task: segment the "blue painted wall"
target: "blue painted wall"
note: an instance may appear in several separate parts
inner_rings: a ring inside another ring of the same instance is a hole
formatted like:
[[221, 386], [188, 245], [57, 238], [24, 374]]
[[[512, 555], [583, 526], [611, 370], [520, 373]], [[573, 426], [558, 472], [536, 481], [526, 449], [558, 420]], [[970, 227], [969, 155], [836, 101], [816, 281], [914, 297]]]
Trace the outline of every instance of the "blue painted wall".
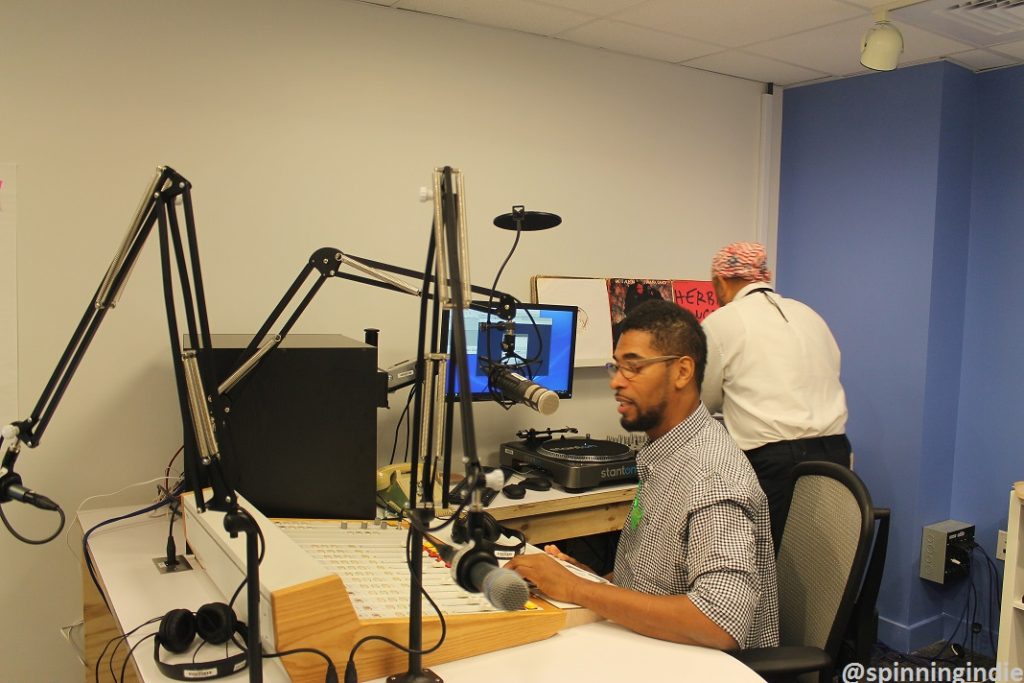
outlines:
[[[949, 635], [951, 615], [958, 616], [964, 600], [964, 587], [941, 588], [918, 578], [922, 525], [951, 518], [978, 524], [978, 540], [993, 554], [996, 527], [1005, 524], [1008, 483], [1024, 476], [1011, 445], [1020, 443], [1012, 391], [1013, 371], [1022, 363], [1015, 352], [1023, 316], [1007, 315], [1016, 310], [1010, 264], [1024, 253], [1024, 238], [1012, 230], [1014, 216], [1024, 216], [1020, 198], [1023, 134], [1014, 122], [1023, 120], [1024, 68], [978, 76], [951, 64], [938, 63], [785, 91], [778, 252], [778, 289], [812, 305], [829, 321], [843, 352], [843, 377], [851, 413], [848, 429], [856, 454], [856, 469], [868, 485], [877, 504], [894, 510], [889, 559], [880, 600], [881, 638], [895, 648], [909, 651]], [[993, 298], [989, 262], [1002, 260], [1001, 292]], [[1006, 389], [992, 394], [992, 379], [998, 377]]]
[[[1006, 528], [1010, 483], [1024, 478], [1024, 393], [1021, 388], [1024, 377], [1024, 303], [1020, 292], [1024, 257], [1024, 68], [1014, 68], [977, 75], [977, 106], [972, 193], [963, 364], [958, 416], [954, 482], [951, 504], [952, 516], [977, 524], [978, 541], [993, 555], [997, 531]], [[946, 612], [958, 615], [959, 604], [951, 599]], [[979, 580], [979, 589], [984, 594], [988, 587]]]

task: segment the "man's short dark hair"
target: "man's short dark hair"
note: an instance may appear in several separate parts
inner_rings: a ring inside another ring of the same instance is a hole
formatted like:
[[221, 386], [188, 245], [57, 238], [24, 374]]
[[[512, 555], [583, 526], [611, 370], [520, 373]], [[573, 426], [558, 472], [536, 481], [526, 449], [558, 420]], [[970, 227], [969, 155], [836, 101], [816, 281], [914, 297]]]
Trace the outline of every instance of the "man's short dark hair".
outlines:
[[653, 345], [660, 354], [669, 355], [689, 356], [694, 360], [696, 385], [699, 392], [703, 381], [707, 355], [707, 342], [703, 329], [692, 313], [671, 301], [661, 300], [650, 300], [637, 305], [620, 323], [618, 331], [620, 335], [631, 329], [651, 333]]

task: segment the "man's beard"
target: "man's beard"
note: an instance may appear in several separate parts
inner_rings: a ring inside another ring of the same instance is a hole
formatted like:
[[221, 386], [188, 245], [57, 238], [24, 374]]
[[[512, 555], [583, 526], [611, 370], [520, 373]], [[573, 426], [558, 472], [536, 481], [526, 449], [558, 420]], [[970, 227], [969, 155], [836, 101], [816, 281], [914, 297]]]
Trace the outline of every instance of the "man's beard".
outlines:
[[636, 417], [631, 420], [623, 416], [620, 421], [621, 426], [628, 431], [635, 432], [646, 432], [658, 425], [661, 421], [667, 404], [663, 402], [645, 411], [639, 411]]

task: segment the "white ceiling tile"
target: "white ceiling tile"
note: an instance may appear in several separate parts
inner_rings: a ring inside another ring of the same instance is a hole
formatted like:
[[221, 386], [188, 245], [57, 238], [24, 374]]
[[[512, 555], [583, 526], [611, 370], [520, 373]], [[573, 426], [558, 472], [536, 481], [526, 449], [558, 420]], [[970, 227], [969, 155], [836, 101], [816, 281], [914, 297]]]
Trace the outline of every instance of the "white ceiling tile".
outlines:
[[1024, 59], [1024, 41], [1016, 41], [1018, 42], [1009, 43], [997, 46], [991, 49], [1000, 53], [1013, 56], [1019, 59]]
[[[885, 0], [360, 0], [367, 3], [461, 19], [478, 24], [561, 38], [573, 42], [669, 62], [680, 62], [711, 71], [781, 85], [868, 72], [859, 63], [860, 41], [873, 22], [871, 9]], [[976, 51], [973, 46], [926, 31], [889, 14], [904, 36], [905, 49], [899, 64], [910, 65], [948, 58], [976, 71], [1024, 62], [1024, 40]], [[886, 6], [911, 5], [921, 0], [895, 0]]]
[[938, 59], [948, 55], [971, 50], [974, 46], [963, 43], [905, 24], [893, 22], [899, 29], [903, 36], [904, 42], [904, 52], [900, 58], [900, 63], [919, 62], [917, 61]]
[[1018, 63], [1018, 59], [1014, 57], [1000, 54], [991, 50], [978, 49], [949, 55], [948, 59], [956, 63], [976, 71], [1001, 67]]
[[523, 0], [402, 0], [395, 6], [401, 9], [406, 9], [460, 19], [488, 26], [513, 29], [526, 32], [544, 35], [552, 35], [587, 21], [592, 20], [592, 16], [565, 9]]
[[873, 23], [871, 18], [842, 22], [769, 41], [745, 47], [745, 51], [793, 64], [804, 66], [833, 75], [844, 75], [860, 72], [866, 69], [859, 64], [861, 40], [865, 32]]
[[571, 29], [558, 36], [569, 41], [670, 62], [678, 62], [721, 51], [722, 47], [671, 34], [608, 20], [601, 19], [579, 27]]
[[673, 0], [649, 0], [644, 3], [615, 14], [615, 19], [727, 46], [741, 46], [860, 16], [869, 16], [869, 12], [835, 0], [715, 0], [702, 2]]
[[705, 70], [739, 77], [761, 82], [785, 85], [818, 79], [829, 75], [822, 72], [788, 64], [760, 56], [741, 52], [736, 49], [698, 58], [684, 62], [684, 66], [691, 66]]
[[[745, 47], [746, 51], [829, 73], [833, 75], [848, 75], [866, 71], [859, 63], [861, 45], [864, 33], [875, 23], [871, 18], [848, 21]], [[904, 51], [900, 58], [900, 64], [938, 59], [953, 54], [970, 50], [971, 46], [905, 24], [896, 24], [904, 38]]]
[[646, 0], [533, 0], [540, 4], [550, 5], [602, 17], [641, 3]]

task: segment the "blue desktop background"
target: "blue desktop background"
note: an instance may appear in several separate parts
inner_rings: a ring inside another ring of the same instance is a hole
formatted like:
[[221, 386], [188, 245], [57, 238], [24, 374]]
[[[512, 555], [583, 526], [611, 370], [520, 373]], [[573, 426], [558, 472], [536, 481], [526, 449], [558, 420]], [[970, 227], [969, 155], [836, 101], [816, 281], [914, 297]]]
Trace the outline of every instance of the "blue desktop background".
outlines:
[[[531, 361], [527, 366], [517, 367], [523, 361], [506, 361], [517, 373], [556, 393], [562, 398], [571, 398], [572, 387], [577, 308], [537, 304], [519, 306], [514, 319], [516, 337], [515, 354]], [[500, 361], [502, 354], [500, 347], [503, 335], [500, 325], [503, 321], [496, 315], [470, 308], [463, 311], [467, 342], [467, 358], [470, 371], [470, 391], [476, 399], [491, 399], [485, 363], [481, 364], [480, 360]], [[448, 354], [453, 352], [453, 329], [448, 325]], [[455, 378], [455, 395], [460, 394], [460, 385]], [[455, 375], [453, 366], [449, 372]]]

